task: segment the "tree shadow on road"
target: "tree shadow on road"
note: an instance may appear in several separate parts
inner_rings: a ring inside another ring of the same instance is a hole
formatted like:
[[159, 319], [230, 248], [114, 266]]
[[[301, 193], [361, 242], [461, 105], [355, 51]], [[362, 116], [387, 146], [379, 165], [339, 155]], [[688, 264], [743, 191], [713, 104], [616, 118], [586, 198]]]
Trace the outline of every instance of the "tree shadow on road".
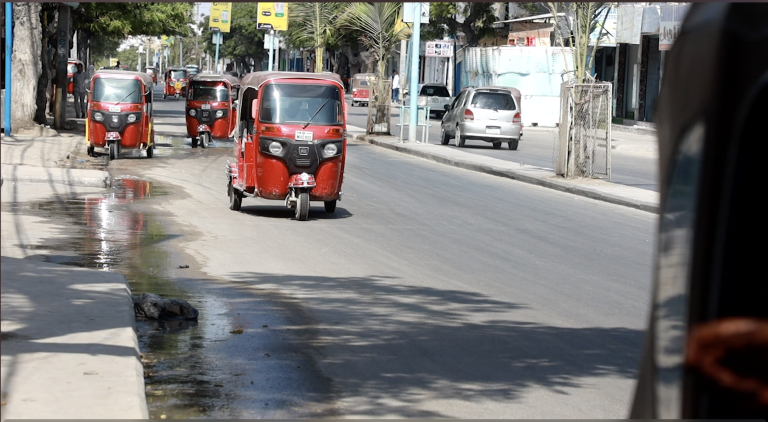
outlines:
[[310, 346], [315, 349], [319, 367], [327, 374], [334, 374], [334, 382], [359, 404], [348, 411], [373, 417], [451, 417], [446, 414], [420, 409], [420, 403], [427, 398], [471, 403], [515, 401], [531, 389], [547, 389], [559, 394], [572, 394], [564, 389], [597, 388], [584, 378], [604, 377], [632, 379], [635, 375], [644, 331], [619, 327], [560, 327], [515, 320], [513, 312], [528, 308], [523, 304], [501, 301], [480, 293], [402, 284], [401, 280], [378, 276], [332, 278], [328, 277], [268, 274], [249, 272], [230, 275], [232, 279], [261, 289], [265, 292], [278, 290], [284, 294], [274, 300], [287, 300], [286, 307], [298, 307], [308, 316], [295, 327], [281, 327], [286, 329], [312, 331]]

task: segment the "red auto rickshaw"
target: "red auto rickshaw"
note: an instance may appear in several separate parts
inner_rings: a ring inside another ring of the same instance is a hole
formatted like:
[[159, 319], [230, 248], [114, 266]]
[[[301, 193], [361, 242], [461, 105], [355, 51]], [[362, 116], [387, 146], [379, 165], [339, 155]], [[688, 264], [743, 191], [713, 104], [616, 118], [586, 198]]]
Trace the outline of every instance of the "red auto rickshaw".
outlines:
[[166, 70], [165, 75], [165, 80], [163, 94], [163, 98], [165, 99], [169, 96], [174, 96], [178, 100], [180, 96], [186, 96], [187, 86], [189, 79], [188, 69], [181, 67], [171, 67]]
[[234, 147], [234, 162], [227, 162], [228, 191], [231, 210], [240, 210], [243, 197], [256, 197], [284, 201], [287, 207], [295, 209], [296, 220], [303, 221], [307, 219], [311, 201], [323, 201], [325, 211], [331, 213], [335, 211], [337, 200], [341, 200], [346, 151], [346, 108], [342, 81], [337, 74], [293, 72], [256, 72], [243, 76]]
[[157, 69], [153, 66], [147, 66], [149, 67], [145, 67], [145, 73], [149, 74], [152, 77], [154, 84], [157, 84], [157, 73], [158, 73]]
[[361, 105], [368, 105], [370, 93], [369, 78], [374, 78], [375, 75], [371, 73], [358, 73], [353, 76], [352, 81], [352, 106]]
[[108, 160], [117, 159], [122, 150], [145, 150], [148, 158], [153, 157], [154, 144], [153, 117], [153, 82], [151, 77], [143, 72], [112, 70], [99, 70], [90, 81], [88, 116], [86, 123], [86, 140], [88, 147], [88, 154], [92, 157], [96, 147], [108, 149]]
[[228, 75], [213, 75], [207, 74], [193, 76], [189, 83], [186, 101], [186, 123], [188, 135], [191, 139], [191, 148], [196, 148], [200, 144], [203, 148], [207, 148], [209, 143], [212, 139], [225, 139], [229, 138], [234, 129], [237, 122], [237, 115], [236, 102], [241, 87], [239, 78]]
[[[67, 94], [74, 94], [74, 84], [73, 79], [74, 75], [77, 71], [77, 64], [83, 65], [82, 61], [70, 59], [67, 66]], [[83, 71], [85, 71], [85, 67], [83, 66]]]

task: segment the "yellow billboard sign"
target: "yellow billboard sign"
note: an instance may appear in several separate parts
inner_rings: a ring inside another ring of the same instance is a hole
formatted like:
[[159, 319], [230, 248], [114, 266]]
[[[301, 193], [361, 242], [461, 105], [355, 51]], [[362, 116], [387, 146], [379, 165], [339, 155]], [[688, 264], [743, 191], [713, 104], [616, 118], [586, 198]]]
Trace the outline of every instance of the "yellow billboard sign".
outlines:
[[211, 12], [209, 24], [209, 28], [218, 28], [222, 32], [229, 33], [230, 31], [232, 8], [232, 3], [230, 2], [225, 3], [221, 2], [213, 2], [211, 6]]
[[172, 35], [171, 37], [167, 36], [162, 36], [161, 39], [161, 44], [165, 46], [169, 46], [173, 45], [174, 41], [174, 37]]
[[259, 2], [258, 6], [257, 29], [287, 30], [288, 26], [288, 3], [263, 3]]
[[110, 56], [110, 67], [116, 67], [118, 63], [118, 58], [111, 58]]

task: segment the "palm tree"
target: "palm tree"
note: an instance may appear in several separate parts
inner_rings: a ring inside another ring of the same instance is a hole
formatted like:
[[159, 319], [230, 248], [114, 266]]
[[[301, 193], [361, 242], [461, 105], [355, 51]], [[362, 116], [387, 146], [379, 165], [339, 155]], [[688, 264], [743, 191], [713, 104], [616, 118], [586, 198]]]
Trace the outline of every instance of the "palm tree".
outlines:
[[319, 73], [323, 71], [323, 53], [327, 44], [331, 42], [338, 34], [338, 27], [336, 23], [346, 7], [346, 3], [330, 2], [316, 2], [312, 3], [291, 3], [291, 9], [289, 17], [289, 24], [286, 36], [289, 44], [298, 47], [314, 48], [316, 52], [315, 72]]
[[361, 41], [373, 56], [377, 78], [385, 77], [386, 59], [392, 49], [396, 47], [400, 41], [407, 38], [411, 31], [407, 26], [399, 24], [402, 3], [370, 3], [359, 2], [350, 4], [342, 19], [342, 25], [350, 29], [363, 32]]
[[402, 3], [368, 3], [358, 2], [350, 4], [341, 20], [343, 26], [349, 29], [362, 32], [361, 42], [373, 56], [375, 79], [371, 85], [372, 89], [370, 105], [374, 107], [369, 113], [367, 128], [367, 133], [389, 133], [389, 125], [391, 116], [389, 108], [389, 101], [391, 97], [390, 82], [385, 76], [386, 58], [399, 42], [410, 35], [410, 28], [400, 23], [400, 14]]

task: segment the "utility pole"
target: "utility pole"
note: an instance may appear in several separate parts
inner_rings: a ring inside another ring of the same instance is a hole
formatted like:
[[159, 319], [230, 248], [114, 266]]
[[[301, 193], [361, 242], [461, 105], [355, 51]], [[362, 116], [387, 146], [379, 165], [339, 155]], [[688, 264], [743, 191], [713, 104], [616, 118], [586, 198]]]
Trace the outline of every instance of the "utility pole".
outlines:
[[13, 14], [13, 4], [9, 2], [4, 3], [5, 11], [5, 92], [4, 105], [3, 103], [4, 132], [6, 136], [10, 136], [11, 132], [11, 101], [12, 81], [11, 77], [12, 71], [12, 44], [13, 34], [12, 30]]
[[179, 60], [179, 66], [182, 67], [183, 67], [183, 56], [182, 43], [182, 39], [183, 38], [179, 37], [179, 51], [180, 55]]
[[274, 41], [274, 30], [270, 30], [269, 33], [269, 61], [268, 70], [271, 71], [273, 70], [272, 66], [273, 66]]
[[418, 114], [417, 104], [418, 100], [419, 64], [421, 13], [422, 10], [421, 3], [411, 3], [414, 10], [413, 16], [414, 20], [412, 31], [411, 64], [411, 69], [409, 77], [409, 142], [417, 142]]

